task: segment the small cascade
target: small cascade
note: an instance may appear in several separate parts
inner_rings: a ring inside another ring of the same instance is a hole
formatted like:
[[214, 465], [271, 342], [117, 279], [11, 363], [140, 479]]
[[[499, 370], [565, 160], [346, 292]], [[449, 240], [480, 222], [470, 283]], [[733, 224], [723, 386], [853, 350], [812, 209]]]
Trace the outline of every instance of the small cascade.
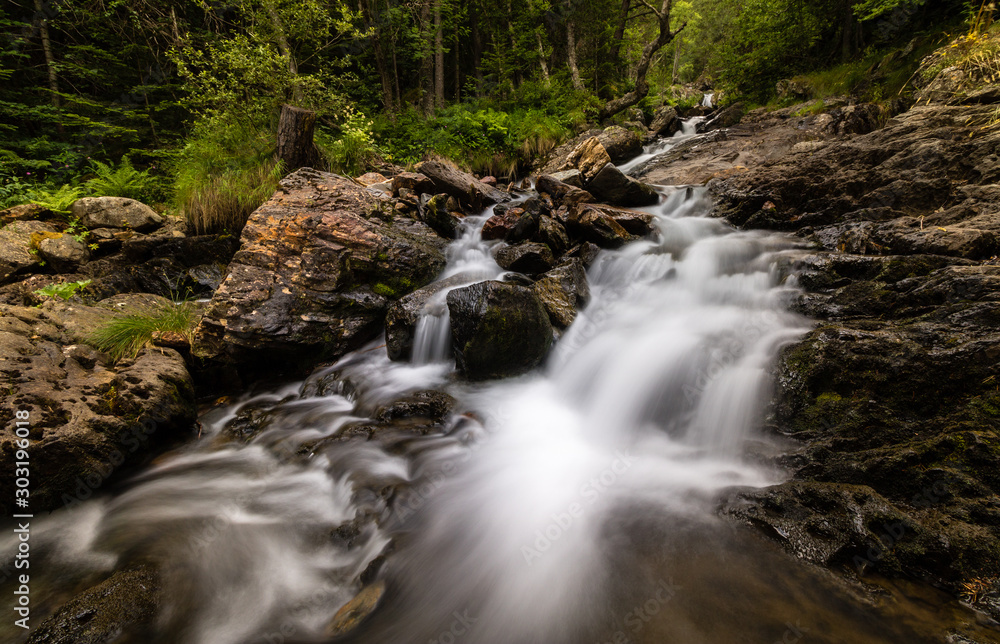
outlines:
[[709, 109], [714, 109], [714, 93], [705, 93], [702, 98], [701, 106]]

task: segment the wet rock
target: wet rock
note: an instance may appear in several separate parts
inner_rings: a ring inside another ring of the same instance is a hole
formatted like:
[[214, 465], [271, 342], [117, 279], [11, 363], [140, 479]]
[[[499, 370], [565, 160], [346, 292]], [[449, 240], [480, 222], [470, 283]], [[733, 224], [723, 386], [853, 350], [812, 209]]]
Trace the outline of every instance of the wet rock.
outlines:
[[719, 129], [732, 127], [738, 124], [746, 110], [744, 104], [740, 103], [736, 103], [722, 110], [710, 119], [702, 124], [698, 129], [699, 132], [708, 132]]
[[570, 232], [581, 237], [603, 248], [618, 248], [633, 239], [626, 229], [602, 208], [589, 204], [582, 204], [570, 211], [567, 226]]
[[538, 229], [532, 239], [537, 242], [548, 246], [556, 258], [560, 257], [569, 249], [570, 243], [569, 237], [564, 227], [561, 223], [550, 217], [541, 216]]
[[122, 197], [87, 197], [77, 200], [71, 207], [71, 215], [79, 219], [83, 225], [89, 228], [123, 228], [141, 232], [148, 232], [156, 229], [163, 225], [165, 220], [148, 206], [135, 200]]
[[489, 281], [451, 291], [446, 298], [450, 313], [453, 343], [458, 368], [468, 379], [481, 380], [518, 375], [538, 366], [547, 354], [553, 339], [553, 332], [545, 308], [531, 289], [495, 281]]
[[90, 260], [90, 252], [87, 245], [70, 235], [63, 234], [58, 237], [47, 238], [40, 241], [38, 245], [38, 253], [57, 270], [64, 271], [71, 271]]
[[375, 415], [376, 419], [383, 422], [387, 422], [402, 419], [422, 419], [434, 423], [442, 423], [451, 413], [456, 404], [456, 400], [446, 393], [434, 390], [424, 390], [405, 396], [378, 410]]
[[512, 244], [528, 240], [537, 235], [540, 226], [542, 215], [540, 210], [528, 211], [522, 208], [522, 212], [515, 223], [510, 228], [504, 238], [507, 243]]
[[837, 134], [847, 135], [867, 134], [881, 127], [884, 117], [882, 110], [877, 105], [869, 103], [850, 105], [846, 106], [840, 110], [839, 118], [836, 127]]
[[642, 153], [642, 139], [635, 131], [619, 126], [610, 126], [597, 136], [598, 141], [602, 144], [609, 156], [612, 163], [620, 164]]
[[[553, 175], [543, 175], [537, 178], [536, 188], [538, 192], [548, 194], [556, 205], [563, 205], [572, 206], [581, 203], [593, 202], [594, 198], [590, 193], [574, 185], [561, 181]], [[573, 171], [576, 178], [580, 180], [582, 186], [582, 175], [577, 171]]]
[[640, 237], [645, 237], [653, 234], [655, 217], [648, 213], [620, 208], [616, 208], [599, 204], [595, 204], [589, 208], [603, 213], [612, 219], [630, 234]]
[[670, 137], [681, 129], [681, 123], [676, 109], [672, 106], [668, 105], [664, 105], [656, 111], [649, 127], [649, 132], [648, 139], [654, 139], [658, 137]]
[[509, 195], [495, 188], [483, 183], [471, 175], [438, 161], [425, 161], [416, 166], [417, 171], [427, 177], [434, 187], [434, 192], [445, 193], [458, 199], [462, 206], [476, 212], [488, 205], [499, 203], [509, 200]]
[[[395, 361], [409, 360], [412, 354], [415, 329], [431, 298], [448, 289], [468, 283], [470, 278], [464, 275], [458, 275], [435, 282], [403, 297], [389, 307], [385, 321], [386, 345], [388, 357]], [[445, 305], [443, 299], [440, 306], [444, 309]]]
[[575, 319], [577, 311], [590, 301], [590, 291], [583, 263], [580, 259], [574, 258], [545, 274], [532, 286], [545, 308], [554, 327], [562, 329], [569, 327]]
[[572, 169], [563, 171], [540, 175], [550, 177], [555, 180], [577, 188], [582, 189], [584, 184], [583, 176], [579, 170]]
[[458, 218], [449, 211], [448, 203], [449, 197], [445, 194], [440, 194], [433, 196], [423, 194], [418, 202], [418, 210], [419, 218], [431, 228], [445, 239], [454, 239], [459, 223]]
[[0, 228], [0, 284], [5, 284], [11, 282], [21, 274], [38, 267], [41, 260], [37, 253], [32, 253], [33, 247], [32, 240], [37, 239], [45, 235], [53, 236], [57, 235], [55, 228], [48, 224], [37, 221], [17, 221]]
[[109, 642], [145, 638], [154, 622], [158, 608], [162, 601], [159, 574], [150, 566], [137, 566], [116, 572], [108, 579], [85, 591], [61, 607], [52, 615], [40, 623], [26, 640], [26, 644], [105, 644]]
[[194, 354], [231, 362], [247, 370], [268, 356], [270, 371], [283, 365], [294, 370], [304, 364], [341, 355], [378, 335], [390, 303], [432, 280], [445, 265], [438, 236], [425, 227], [408, 226], [405, 230], [399, 216], [390, 224], [382, 220], [382, 203], [349, 179], [304, 168], [283, 179], [280, 190], [252, 215], [242, 235], [242, 244], [195, 334]]
[[[40, 308], [0, 306], [0, 353], [3, 357], [2, 379], [7, 395], [0, 403], [0, 416], [13, 419], [15, 410], [28, 410], [31, 416], [32, 466], [36, 478], [31, 497], [32, 508], [37, 512], [83, 501], [123, 467], [136, 464], [156, 448], [178, 438], [191, 428], [195, 418], [194, 388], [182, 357], [171, 349], [144, 349], [136, 358], [113, 365], [95, 350], [80, 351], [96, 327], [112, 318], [109, 310], [61, 302], [47, 302]], [[0, 466], [13, 468], [17, 454], [14, 433], [0, 439]], [[0, 489], [11, 501], [4, 501], [5, 511], [13, 511], [13, 478], [0, 481]]]
[[521, 208], [503, 208], [499, 207], [495, 209], [494, 214], [484, 224], [481, 233], [483, 241], [503, 240], [515, 226], [520, 218], [526, 212]]
[[324, 632], [327, 637], [338, 637], [346, 634], [356, 629], [376, 609], [385, 593], [385, 582], [379, 581], [362, 589], [355, 597], [340, 608]]
[[495, 256], [497, 262], [503, 269], [531, 275], [535, 275], [546, 272], [554, 266], [555, 262], [552, 252], [547, 245], [533, 242], [524, 242], [513, 245], [505, 245], [499, 248]]

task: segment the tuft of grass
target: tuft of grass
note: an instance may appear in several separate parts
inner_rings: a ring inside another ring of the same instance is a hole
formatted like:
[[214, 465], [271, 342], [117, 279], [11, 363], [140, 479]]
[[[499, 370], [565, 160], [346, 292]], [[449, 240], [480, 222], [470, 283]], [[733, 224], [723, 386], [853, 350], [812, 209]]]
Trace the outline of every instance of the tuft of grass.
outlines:
[[89, 339], [99, 350], [106, 353], [115, 361], [135, 358], [151, 340], [155, 332], [177, 332], [190, 340], [196, 318], [196, 309], [192, 302], [183, 302], [179, 304], [164, 304], [151, 310], [118, 315], [94, 331]]
[[270, 128], [212, 118], [199, 123], [175, 161], [175, 204], [184, 211], [188, 221], [199, 234], [228, 232], [236, 235], [241, 231], [251, 213], [272, 196], [284, 174], [283, 164], [274, 158], [274, 138]]

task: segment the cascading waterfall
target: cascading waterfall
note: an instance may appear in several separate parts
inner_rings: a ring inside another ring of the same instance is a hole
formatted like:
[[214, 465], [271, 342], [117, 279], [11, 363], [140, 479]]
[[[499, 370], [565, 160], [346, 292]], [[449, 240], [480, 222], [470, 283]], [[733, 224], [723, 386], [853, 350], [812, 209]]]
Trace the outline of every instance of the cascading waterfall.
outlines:
[[[42, 519], [33, 533], [34, 547], [50, 562], [40, 568], [79, 579], [150, 559], [163, 570], [165, 607], [150, 642], [229, 644], [319, 639], [334, 612], [358, 591], [356, 580], [394, 542], [380, 571], [389, 587], [377, 613], [344, 641], [395, 644], [456, 641], [484, 644], [589, 642], [627, 632], [630, 641], [714, 642], [735, 640], [735, 632], [773, 632], [741, 620], [724, 636], [692, 621], [714, 601], [706, 580], [721, 579], [753, 597], [780, 592], [760, 583], [760, 576], [794, 568], [766, 552], [757, 559], [740, 558], [712, 510], [717, 492], [730, 485], [763, 486], [781, 480], [782, 474], [742, 457], [769, 395], [769, 369], [780, 347], [802, 334], [808, 325], [782, 305], [795, 286], [775, 270], [776, 257], [795, 248], [789, 237], [759, 232], [739, 232], [712, 218], [703, 188], [676, 188], [654, 209], [659, 237], [601, 253], [588, 271], [593, 300], [561, 338], [543, 369], [518, 379], [474, 385], [455, 381], [447, 358], [448, 322], [443, 296], [431, 300], [417, 329], [417, 346], [412, 363], [391, 363], [377, 342], [279, 391], [249, 397], [204, 415], [202, 440], [163, 458], [121, 492]], [[460, 403], [443, 433], [375, 441], [340, 440], [342, 429], [403, 394], [429, 388], [446, 388]], [[450, 246], [444, 279], [462, 275], [461, 284], [503, 276], [479, 232], [492, 211], [464, 220], [461, 237]], [[629, 608], [655, 596], [666, 620], [629, 623]], [[259, 428], [248, 444], [220, 441], [239, 422]], [[728, 553], [729, 563], [712, 559], [705, 549]], [[670, 566], [682, 584], [661, 571]]]
[[696, 135], [698, 123], [704, 121], [704, 117], [697, 117], [681, 121], [681, 128], [671, 137], [659, 139], [643, 147], [643, 153], [617, 167], [625, 173], [654, 158], [669, 151], [673, 148]]

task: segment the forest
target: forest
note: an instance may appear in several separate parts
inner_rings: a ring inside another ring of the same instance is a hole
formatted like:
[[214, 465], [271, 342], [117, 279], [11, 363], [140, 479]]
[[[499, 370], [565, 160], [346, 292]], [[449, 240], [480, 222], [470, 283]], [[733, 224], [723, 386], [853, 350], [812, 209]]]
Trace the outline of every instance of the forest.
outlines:
[[356, 0], [18, 0], [0, 8], [3, 41], [0, 59], [0, 208], [33, 201], [61, 210], [81, 195], [129, 196], [176, 214], [183, 214], [201, 230], [238, 230], [248, 214], [270, 196], [283, 171], [273, 155], [280, 105], [291, 104], [317, 112], [316, 142], [326, 169], [353, 175], [385, 163], [406, 166], [433, 154], [449, 158], [465, 169], [506, 178], [516, 176], [555, 145], [594, 124], [626, 121], [636, 108], [649, 117], [662, 104], [691, 107], [710, 89], [726, 104], [777, 105], [776, 82], [803, 74], [813, 96], [849, 94], [874, 102], [907, 101], [905, 85], [922, 57], [962, 30], [987, 3], [962, 0], [665, 0], [657, 6], [644, 0]]

